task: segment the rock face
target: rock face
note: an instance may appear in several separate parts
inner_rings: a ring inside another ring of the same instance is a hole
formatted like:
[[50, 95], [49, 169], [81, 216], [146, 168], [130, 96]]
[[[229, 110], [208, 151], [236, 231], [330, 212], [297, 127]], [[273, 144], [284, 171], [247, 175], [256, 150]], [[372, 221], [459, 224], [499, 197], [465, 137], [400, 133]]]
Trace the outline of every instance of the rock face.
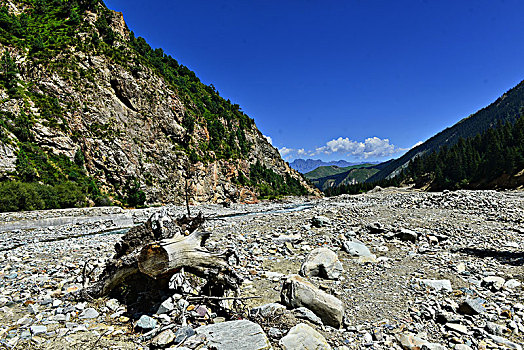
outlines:
[[271, 346], [267, 337], [262, 329], [258, 324], [245, 320], [239, 320], [220, 323], [206, 326], [202, 326], [196, 329], [196, 333], [205, 335], [208, 343], [207, 342], [208, 347], [218, 350], [262, 350], [271, 349]]
[[[254, 189], [240, 185], [239, 178], [250, 177], [250, 167], [257, 162], [284, 177], [288, 175], [300, 182], [313, 193], [320, 194], [307, 184], [298, 172], [290, 168], [247, 116], [240, 112], [239, 107], [223, 100], [214, 89], [201, 84], [196, 77], [191, 78], [193, 88], [199, 88], [206, 96], [206, 106], [148, 62], [142, 53], [136, 50], [122, 15], [106, 9], [102, 6], [81, 13], [83, 26], [79, 33], [70, 40], [70, 44], [55, 52], [47, 62], [39, 63], [27, 50], [0, 43], [0, 52], [8, 51], [19, 69], [18, 86], [31, 86], [31, 91], [25, 90], [18, 95], [9, 95], [6, 89], [0, 87], [0, 95], [5, 102], [0, 109], [3, 118], [15, 118], [23, 113], [34, 121], [29, 131], [30, 139], [48, 154], [64, 155], [72, 161], [79, 151], [84, 155], [87, 174], [95, 178], [105, 192], [115, 197], [125, 195], [123, 188], [132, 181], [136, 181], [145, 193], [149, 204], [182, 201], [186, 161], [192, 159], [190, 188], [193, 202], [249, 201], [256, 199]], [[1, 134], [7, 134], [0, 142], [0, 177], [14, 170], [18, 151], [17, 142], [21, 140], [12, 132], [1, 127]], [[95, 20], [104, 15], [116, 39], [107, 49], [82, 43], [87, 36], [103, 41]], [[115, 59], [107, 52], [117, 52], [125, 58]], [[12, 1], [14, 7], [27, 10], [24, 4]], [[225, 138], [229, 152], [224, 147], [211, 145], [223, 143]], [[195, 76], [192, 72], [179, 66], [189, 76]], [[219, 110], [216, 103], [230, 107]], [[55, 107], [50, 113], [48, 103]]]
[[344, 313], [344, 305], [340, 300], [333, 296], [322, 291], [309, 282], [297, 275], [292, 275], [284, 282], [281, 293], [281, 299], [282, 303], [290, 307], [296, 308], [301, 307], [305, 307], [314, 312], [322, 320], [324, 324], [337, 328], [341, 326]]
[[331, 279], [337, 279], [343, 271], [342, 265], [338, 258], [337, 254], [328, 248], [317, 248], [309, 253], [301, 267], [300, 272], [301, 276], [316, 276]]
[[322, 335], [308, 325], [302, 323], [293, 327], [288, 333], [288, 334], [279, 341], [279, 345], [285, 350], [330, 350], [331, 348]]

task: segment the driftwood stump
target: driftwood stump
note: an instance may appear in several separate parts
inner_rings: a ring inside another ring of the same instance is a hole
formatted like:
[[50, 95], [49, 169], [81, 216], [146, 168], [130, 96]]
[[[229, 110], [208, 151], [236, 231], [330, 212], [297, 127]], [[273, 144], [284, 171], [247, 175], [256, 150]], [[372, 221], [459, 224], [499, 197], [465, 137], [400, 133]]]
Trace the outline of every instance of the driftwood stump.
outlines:
[[98, 281], [84, 291], [90, 297], [100, 297], [111, 294], [120, 287], [125, 286], [126, 293], [133, 293], [129, 289], [148, 287], [150, 291], [167, 291], [171, 276], [182, 269], [206, 280], [206, 284], [202, 288], [202, 292], [209, 296], [223, 296], [226, 290], [238, 290], [241, 280], [228, 263], [229, 258], [235, 253], [231, 250], [220, 253], [211, 252], [205, 248], [205, 242], [210, 236], [210, 232], [195, 231], [205, 221], [201, 215], [194, 218], [183, 217], [178, 219], [171, 216], [165, 209], [152, 215], [147, 222], [129, 230], [115, 246], [116, 253], [112, 260], [108, 262]]

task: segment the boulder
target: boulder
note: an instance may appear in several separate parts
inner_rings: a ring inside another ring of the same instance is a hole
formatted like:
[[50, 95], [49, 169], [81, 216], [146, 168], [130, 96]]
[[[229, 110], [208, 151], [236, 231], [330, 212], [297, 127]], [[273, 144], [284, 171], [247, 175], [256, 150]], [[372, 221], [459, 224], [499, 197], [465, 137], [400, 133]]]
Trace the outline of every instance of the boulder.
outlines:
[[424, 285], [432, 289], [437, 291], [441, 291], [452, 292], [451, 282], [448, 280], [437, 280], [425, 279], [421, 279], [420, 282]]
[[344, 313], [344, 305], [339, 299], [317, 288], [312, 284], [303, 278], [297, 275], [291, 275], [284, 281], [281, 293], [281, 303], [292, 308], [306, 307], [318, 316], [324, 324], [337, 328], [341, 326]]
[[259, 306], [255, 307], [250, 310], [250, 315], [253, 316], [260, 316], [264, 318], [273, 317], [281, 314], [285, 312], [287, 308], [283, 305], [278, 303], [269, 303]]
[[337, 279], [343, 271], [342, 265], [336, 253], [327, 248], [316, 248], [308, 254], [300, 269], [300, 274], [303, 276], [316, 276], [329, 279]]
[[422, 349], [437, 350], [444, 350], [448, 349], [444, 346], [436, 343], [431, 343], [426, 340], [416, 336], [411, 333], [401, 333], [396, 336], [397, 340], [404, 349], [409, 350], [418, 350]]
[[414, 231], [407, 229], [403, 228], [398, 232], [397, 232], [395, 236], [399, 239], [403, 241], [408, 241], [414, 243], [418, 240], [418, 234]]
[[312, 218], [311, 221], [312, 226], [317, 227], [322, 227], [330, 225], [331, 223], [330, 219], [324, 216], [316, 216]]
[[203, 326], [200, 327], [195, 330], [198, 335], [203, 334], [207, 340], [207, 347], [219, 350], [262, 350], [271, 349], [271, 345], [266, 335], [260, 325], [247, 320], [237, 320]]
[[324, 337], [321, 334], [311, 327], [303, 323], [302, 323], [295, 326], [289, 331], [287, 335], [280, 340], [279, 343], [283, 350], [330, 350], [331, 348]]
[[358, 256], [356, 257], [364, 256], [368, 257], [373, 255], [367, 246], [366, 246], [361, 242], [357, 240], [353, 240], [351, 241], [345, 241], [343, 244], [343, 249], [349, 254], [353, 256]]

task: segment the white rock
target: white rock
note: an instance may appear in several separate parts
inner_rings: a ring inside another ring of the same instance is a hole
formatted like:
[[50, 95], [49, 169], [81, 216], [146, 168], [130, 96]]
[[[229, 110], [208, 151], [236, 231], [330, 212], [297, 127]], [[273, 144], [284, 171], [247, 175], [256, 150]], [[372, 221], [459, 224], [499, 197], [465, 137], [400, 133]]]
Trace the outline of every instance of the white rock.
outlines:
[[330, 350], [331, 348], [323, 336], [318, 332], [314, 329], [307, 325], [302, 323], [295, 326], [290, 330], [286, 336], [279, 340], [279, 344], [283, 350]]

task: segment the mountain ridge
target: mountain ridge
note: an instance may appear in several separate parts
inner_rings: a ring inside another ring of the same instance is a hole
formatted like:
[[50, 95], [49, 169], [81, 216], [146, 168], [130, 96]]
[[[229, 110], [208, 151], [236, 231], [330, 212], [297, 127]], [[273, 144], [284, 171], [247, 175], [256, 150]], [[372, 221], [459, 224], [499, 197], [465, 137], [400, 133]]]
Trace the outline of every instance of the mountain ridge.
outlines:
[[[122, 14], [108, 9], [103, 3], [95, 0], [51, 1], [18, 0], [0, 8], [0, 50], [3, 62], [1, 75], [0, 98], [3, 102], [0, 111], [0, 177], [6, 180], [16, 180], [56, 185], [62, 182], [75, 182], [93, 200], [101, 193], [123, 203], [137, 191], [145, 204], [180, 202], [184, 199], [184, 184], [187, 178], [193, 202], [252, 201], [264, 190], [268, 196], [287, 194], [319, 194], [281, 158], [277, 149], [271, 146], [257, 128], [253, 120], [242, 112], [240, 106], [222, 98], [213, 86], [204, 85], [194, 73], [158, 48], [153, 50], [143, 38], [137, 37], [129, 30]], [[274, 181], [286, 183], [278, 193], [269, 191], [267, 184]], [[251, 170], [257, 163], [263, 168], [254, 180], [251, 176]]]
[[367, 182], [376, 182], [385, 179], [391, 178], [399, 174], [402, 169], [406, 167], [409, 161], [419, 156], [436, 151], [443, 145], [453, 146], [461, 138], [473, 137], [487, 130], [495, 125], [500, 121], [504, 122], [508, 121], [513, 122], [517, 119], [520, 110], [524, 104], [524, 81], [521, 82], [506, 92], [492, 103], [436, 134], [418, 146], [413, 148], [401, 157], [391, 161], [385, 168], [367, 180]]

